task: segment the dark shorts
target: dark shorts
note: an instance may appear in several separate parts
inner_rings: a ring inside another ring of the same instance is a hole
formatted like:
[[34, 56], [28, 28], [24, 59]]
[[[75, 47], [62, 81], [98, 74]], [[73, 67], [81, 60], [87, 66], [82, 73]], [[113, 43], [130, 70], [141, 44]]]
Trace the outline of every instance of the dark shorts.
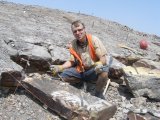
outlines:
[[73, 67], [71, 68], [66, 69], [59, 75], [64, 78], [75, 77], [82, 80], [88, 81], [93, 80], [97, 80], [98, 76], [95, 72], [94, 69], [95, 68], [92, 68], [84, 72], [80, 73], [76, 70], [77, 69]]

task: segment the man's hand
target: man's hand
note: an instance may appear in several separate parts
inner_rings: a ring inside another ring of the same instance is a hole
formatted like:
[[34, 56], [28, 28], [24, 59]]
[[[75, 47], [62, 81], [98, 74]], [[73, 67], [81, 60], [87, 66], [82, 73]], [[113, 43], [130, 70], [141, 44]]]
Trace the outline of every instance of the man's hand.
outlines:
[[52, 71], [53, 76], [56, 76], [58, 73], [63, 71], [63, 66], [61, 65], [51, 65], [50, 67], [51, 73]]
[[96, 75], [97, 74], [98, 74], [102, 72], [102, 69], [101, 69], [103, 66], [102, 62], [99, 61], [94, 64], [95, 68]]

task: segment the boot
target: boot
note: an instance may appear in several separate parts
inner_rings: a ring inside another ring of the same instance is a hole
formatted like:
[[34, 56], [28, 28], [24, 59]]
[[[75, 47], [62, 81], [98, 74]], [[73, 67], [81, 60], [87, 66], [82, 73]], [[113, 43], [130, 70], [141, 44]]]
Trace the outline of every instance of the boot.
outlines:
[[102, 92], [96, 91], [95, 94], [95, 96], [100, 98], [106, 100], [106, 99], [103, 94]]
[[103, 95], [103, 91], [105, 86], [107, 82], [108, 77], [108, 73], [107, 72], [103, 72], [99, 74], [98, 79], [96, 83], [96, 87], [95, 96], [96, 96], [102, 99], [106, 99], [105, 98]]

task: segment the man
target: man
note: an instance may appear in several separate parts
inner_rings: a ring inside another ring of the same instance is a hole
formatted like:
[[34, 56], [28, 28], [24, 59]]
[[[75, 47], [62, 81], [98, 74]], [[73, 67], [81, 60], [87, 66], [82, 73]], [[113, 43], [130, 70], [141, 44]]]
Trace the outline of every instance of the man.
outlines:
[[76, 39], [72, 41], [69, 49], [71, 54], [71, 58], [70, 61], [66, 61], [63, 65], [54, 65], [54, 67], [51, 67], [52, 73], [55, 75], [60, 72], [60, 74], [59, 74], [63, 79], [65, 82], [74, 83], [78, 83], [82, 81], [96, 80], [96, 85], [95, 96], [105, 99], [102, 93], [103, 93], [104, 85], [105, 87], [107, 81], [108, 75], [108, 73], [104, 71], [101, 71], [101, 69], [99, 69], [107, 63], [106, 56], [107, 53], [105, 48], [101, 41], [95, 36], [91, 35], [86, 33], [85, 28], [85, 26], [81, 21], [77, 20], [78, 21], [74, 21], [71, 25], [71, 29], [75, 38]]

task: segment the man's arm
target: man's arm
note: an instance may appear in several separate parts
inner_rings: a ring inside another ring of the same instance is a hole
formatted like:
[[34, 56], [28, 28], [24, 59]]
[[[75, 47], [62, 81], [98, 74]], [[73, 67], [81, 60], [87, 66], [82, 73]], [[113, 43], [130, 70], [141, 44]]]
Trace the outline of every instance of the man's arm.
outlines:
[[106, 65], [107, 63], [106, 54], [107, 56], [107, 51], [103, 43], [101, 43], [103, 42], [99, 40], [101, 39], [97, 38], [99, 37], [93, 36], [92, 43], [93, 41], [93, 45], [95, 49], [95, 52], [97, 56], [99, 59], [100, 60], [96, 62], [101, 62], [102, 65]]
[[70, 61], [66, 61], [62, 66], [63, 69], [65, 69], [73, 66], [73, 63]]
[[104, 65], [108, 64], [107, 63], [106, 55], [103, 55], [102, 58], [101, 56], [99, 61]]

